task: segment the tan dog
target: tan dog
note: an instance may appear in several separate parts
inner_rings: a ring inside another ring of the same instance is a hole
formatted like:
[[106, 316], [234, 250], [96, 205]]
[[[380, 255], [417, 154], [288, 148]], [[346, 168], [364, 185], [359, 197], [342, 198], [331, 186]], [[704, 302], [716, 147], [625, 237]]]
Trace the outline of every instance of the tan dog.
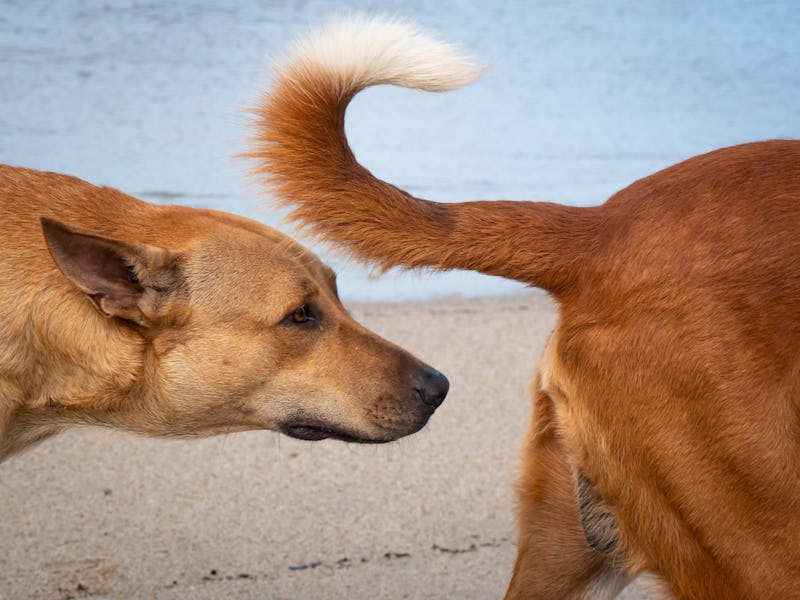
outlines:
[[520, 485], [519, 554], [507, 598], [577, 598], [614, 596], [636, 572], [651, 571], [679, 598], [795, 598], [800, 591], [800, 141], [776, 141], [738, 146], [699, 156], [632, 184], [599, 207], [581, 208], [534, 202], [477, 202], [441, 204], [415, 198], [373, 176], [355, 161], [344, 136], [344, 112], [354, 94], [372, 84], [389, 83], [430, 90], [451, 88], [471, 80], [479, 71], [444, 46], [399, 23], [356, 19], [337, 22], [300, 44], [281, 68], [257, 116], [258, 147], [251, 154], [284, 207], [319, 236], [384, 269], [396, 266], [470, 269], [520, 280], [549, 291], [560, 305], [560, 319], [538, 369], [533, 394], [533, 417], [526, 443]]
[[358, 442], [387, 442], [416, 431], [423, 426], [447, 393], [448, 382], [440, 373], [355, 323], [338, 301], [334, 273], [307, 250], [280, 233], [261, 224], [226, 213], [175, 206], [153, 206], [112, 189], [94, 186], [69, 176], [0, 166], [0, 192], [3, 214], [0, 254], [0, 459], [74, 424], [104, 425], [156, 436], [202, 436], [264, 427], [309, 441], [329, 437]]

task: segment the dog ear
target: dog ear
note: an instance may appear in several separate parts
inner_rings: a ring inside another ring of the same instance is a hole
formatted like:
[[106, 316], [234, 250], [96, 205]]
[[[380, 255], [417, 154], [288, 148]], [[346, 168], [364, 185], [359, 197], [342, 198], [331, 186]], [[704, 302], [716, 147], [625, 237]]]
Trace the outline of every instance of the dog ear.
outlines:
[[179, 254], [160, 248], [139, 243], [129, 243], [81, 232], [51, 218], [42, 217], [41, 222], [46, 244], [56, 264], [65, 276], [92, 300], [99, 311], [106, 317], [117, 317], [148, 327], [158, 318], [159, 309], [163, 309], [165, 296], [176, 290], [179, 284], [180, 275], [178, 265]]

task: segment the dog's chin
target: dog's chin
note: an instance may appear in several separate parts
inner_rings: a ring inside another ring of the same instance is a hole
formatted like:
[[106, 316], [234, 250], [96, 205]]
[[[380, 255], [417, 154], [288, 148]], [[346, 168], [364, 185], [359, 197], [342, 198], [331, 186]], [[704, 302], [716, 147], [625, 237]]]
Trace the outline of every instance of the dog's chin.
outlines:
[[294, 438], [307, 441], [320, 441], [326, 439], [333, 439], [346, 442], [366, 444], [376, 444], [385, 443], [393, 441], [397, 437], [379, 437], [381, 438], [369, 437], [358, 433], [333, 426], [329, 424], [313, 421], [298, 421], [284, 424], [281, 429], [283, 433]]

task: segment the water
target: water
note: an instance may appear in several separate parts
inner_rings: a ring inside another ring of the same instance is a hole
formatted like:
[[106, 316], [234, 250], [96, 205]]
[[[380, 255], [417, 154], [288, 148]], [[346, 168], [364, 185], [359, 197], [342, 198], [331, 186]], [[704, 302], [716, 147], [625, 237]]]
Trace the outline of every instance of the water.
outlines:
[[[440, 201], [502, 198], [547, 200], [579, 205], [597, 204], [631, 181], [690, 156], [733, 143], [780, 137], [800, 137], [800, 9], [796, 1], [561, 1], [471, 2], [410, 0], [381, 2], [318, 1], [268, 2], [151, 1], [44, 2], [1, 0], [0, 10], [0, 162], [70, 173], [98, 184], [110, 185], [153, 202], [183, 203], [232, 211], [276, 225], [280, 219], [258, 203], [261, 191], [243, 176], [245, 165], [231, 157], [246, 147], [246, 107], [253, 105], [268, 79], [268, 58], [277, 56], [293, 37], [332, 14], [357, 10], [404, 16], [463, 48], [490, 69], [480, 80], [463, 90], [440, 95], [389, 88], [372, 88], [356, 98], [348, 114], [348, 133], [357, 156], [374, 173], [422, 197]], [[357, 265], [345, 262], [332, 249], [316, 248], [339, 273], [340, 291], [347, 300], [410, 300], [444, 296], [503, 294], [523, 289], [521, 285], [470, 273], [396, 275], [373, 280]]]

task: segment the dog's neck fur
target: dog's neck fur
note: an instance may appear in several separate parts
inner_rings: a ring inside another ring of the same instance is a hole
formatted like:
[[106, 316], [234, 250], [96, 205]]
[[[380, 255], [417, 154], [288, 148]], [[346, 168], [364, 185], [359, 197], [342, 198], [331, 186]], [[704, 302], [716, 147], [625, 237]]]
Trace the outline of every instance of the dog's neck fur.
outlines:
[[[21, 302], [27, 306], [25, 311], [15, 310], [16, 315], [25, 314], [27, 318], [14, 320], [11, 314], [1, 315], [0, 320], [5, 326], [0, 339], [0, 394], [4, 395], [3, 411], [0, 415], [0, 460], [73, 424], [114, 425], [115, 414], [125, 407], [129, 396], [144, 373], [146, 343], [140, 335], [122, 323], [111, 328], [92, 306], [90, 301], [72, 288], [66, 277], [61, 281], [54, 277], [53, 286], [45, 290], [29, 290], [15, 300], [17, 308]], [[59, 327], [70, 320], [86, 324], [90, 331], [84, 331], [76, 338], [74, 329]], [[147, 397], [138, 395], [137, 402], [149, 402]], [[96, 346], [91, 351], [86, 348], [87, 343]], [[1, 304], [7, 307], [9, 298]], [[154, 389], [149, 386], [140, 386], [144, 389]]]

